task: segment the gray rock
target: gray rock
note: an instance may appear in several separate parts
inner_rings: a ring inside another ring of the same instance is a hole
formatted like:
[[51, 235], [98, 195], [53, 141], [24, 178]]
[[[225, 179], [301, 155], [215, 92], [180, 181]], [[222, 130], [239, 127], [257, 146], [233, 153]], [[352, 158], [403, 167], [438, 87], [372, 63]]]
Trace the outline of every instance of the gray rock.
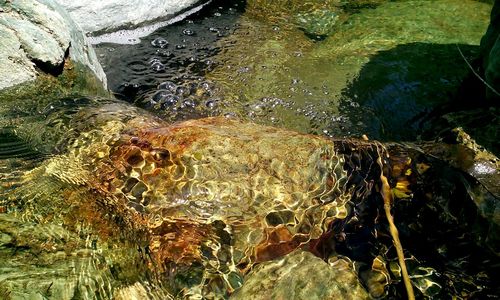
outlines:
[[36, 60], [44, 62], [55, 68], [63, 63], [66, 49], [69, 47], [69, 40], [64, 41], [67, 43], [61, 45], [52, 34], [44, 30], [39, 26], [25, 19], [20, 18], [19, 15], [12, 14], [4, 16], [0, 19], [0, 23], [14, 31], [26, 54], [31, 60]]
[[367, 292], [360, 284], [351, 265], [346, 260], [340, 259], [334, 260], [329, 264], [310, 253], [301, 250], [297, 250], [280, 259], [263, 263], [258, 266], [250, 273], [246, 277], [243, 285], [230, 299], [369, 299]]
[[89, 68], [99, 80], [106, 86], [106, 77], [98, 61], [95, 53], [78, 26], [71, 19], [65, 10], [52, 0], [20, 0], [18, 1], [0, 1], [0, 7], [2, 11], [0, 18], [0, 35], [2, 42], [0, 46], [0, 89], [12, 86], [35, 79], [42, 72], [58, 75], [62, 70], [68, 54], [73, 62], [79, 63]]
[[67, 9], [75, 22], [79, 24], [84, 31], [88, 32], [92, 32], [104, 30], [111, 30], [126, 26], [135, 25], [162, 17], [176, 14], [200, 1], [198, 0], [135, 0], [131, 1], [115, 0], [84, 0], [80, 1], [68, 0], [57, 0], [63, 7]]
[[20, 50], [14, 51], [16, 49], [21, 49], [21, 44], [14, 31], [0, 24], [0, 39], [3, 43], [0, 43], [0, 89], [7, 87], [16, 85], [28, 81], [36, 79], [36, 72], [34, 68], [34, 65], [27, 56], [25, 52]]

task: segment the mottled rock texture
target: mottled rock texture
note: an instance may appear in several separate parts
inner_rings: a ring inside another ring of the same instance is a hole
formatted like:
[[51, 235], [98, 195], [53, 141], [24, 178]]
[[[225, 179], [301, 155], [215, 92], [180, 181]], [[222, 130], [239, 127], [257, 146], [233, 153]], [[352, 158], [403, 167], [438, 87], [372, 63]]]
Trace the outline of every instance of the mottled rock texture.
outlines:
[[353, 269], [347, 261], [342, 259], [336, 260], [329, 264], [319, 258], [308, 252], [298, 250], [288, 255], [276, 260], [263, 263], [257, 267], [246, 277], [246, 281], [243, 287], [230, 299], [369, 299], [368, 294], [359, 282]]

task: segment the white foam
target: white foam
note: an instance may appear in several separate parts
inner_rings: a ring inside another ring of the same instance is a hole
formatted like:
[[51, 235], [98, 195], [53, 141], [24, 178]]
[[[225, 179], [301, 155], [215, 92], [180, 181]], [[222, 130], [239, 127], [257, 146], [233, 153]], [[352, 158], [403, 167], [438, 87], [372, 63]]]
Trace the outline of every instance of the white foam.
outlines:
[[121, 30], [114, 32], [108, 33], [93, 37], [93, 36], [88, 37], [89, 42], [93, 45], [104, 43], [123, 44], [136, 44], [140, 43], [140, 39], [145, 37], [149, 35], [158, 29], [178, 22], [183, 20], [189, 16], [199, 11], [204, 7], [212, 2], [211, 0], [178, 15], [168, 20], [159, 22], [153, 24], [140, 27], [135, 29], [127, 30]]

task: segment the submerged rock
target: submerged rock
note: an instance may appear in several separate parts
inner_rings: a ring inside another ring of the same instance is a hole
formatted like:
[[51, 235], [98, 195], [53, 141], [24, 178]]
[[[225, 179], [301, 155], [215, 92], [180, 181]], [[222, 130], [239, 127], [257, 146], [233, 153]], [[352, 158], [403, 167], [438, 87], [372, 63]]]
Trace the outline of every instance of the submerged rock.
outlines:
[[496, 0], [491, 13], [491, 19], [490, 24], [486, 32], [481, 41], [481, 56], [485, 78], [486, 82], [492, 87], [485, 87], [487, 98], [498, 101], [500, 98], [500, 25], [500, 2]]
[[[115, 100], [80, 98], [51, 102], [49, 110], [34, 108], [27, 120], [16, 124], [15, 133], [29, 141], [28, 133], [36, 129], [47, 149], [57, 149], [58, 155], [52, 155], [28, 172], [5, 179], [0, 191], [1, 207], [9, 213], [18, 212], [24, 219], [43, 224], [62, 224], [71, 232], [79, 233], [80, 244], [84, 238], [92, 249], [107, 244], [100, 266], [110, 281], [108, 292], [117, 296], [141, 295], [147, 292], [188, 297], [226, 298], [245, 285], [247, 273], [261, 264], [286, 256], [300, 247], [322, 258], [338, 254], [345, 255], [364, 266], [371, 265], [378, 255], [390, 261], [392, 240], [387, 238], [387, 225], [379, 212], [381, 208], [381, 174], [387, 175], [396, 206], [409, 203], [395, 199], [415, 199], [416, 205], [433, 203], [456, 228], [474, 226], [473, 238], [467, 235], [466, 243], [477, 248], [493, 243], [498, 212], [487, 207], [476, 208], [466, 193], [461, 200], [480, 214], [458, 226], [453, 221], [458, 217], [446, 210], [448, 198], [456, 201], [458, 195], [447, 195], [451, 186], [481, 187], [426, 155], [418, 147], [345, 139], [332, 139], [218, 117], [169, 124], [137, 108]], [[415, 249], [425, 263], [428, 253], [439, 251], [425, 248], [406, 234], [413, 231], [422, 235], [422, 221], [409, 208], [401, 220], [403, 245], [415, 243], [408, 251]], [[462, 283], [450, 276], [438, 278], [446, 294], [457, 295], [445, 280]], [[380, 295], [384, 290], [384, 284], [367, 275], [367, 284]], [[337, 294], [342, 284], [328, 286], [325, 295]], [[359, 287], [352, 272], [342, 267], [349, 281]], [[395, 295], [403, 295], [397, 282], [388, 286]], [[483, 195], [489, 204], [497, 197], [486, 191]], [[453, 174], [453, 182], [447, 182], [441, 171]], [[328, 267], [322, 260], [303, 253], [319, 263], [319, 268]], [[88, 293], [96, 292], [93, 286], [83, 287], [79, 285], [77, 289], [86, 289]], [[1, 239], [12, 244], [12, 234]], [[489, 257], [488, 251], [484, 250], [480, 258]], [[435, 233], [425, 230], [427, 239]], [[136, 254], [123, 256], [120, 251]], [[443, 257], [435, 265], [440, 268]], [[439, 222], [441, 215], [432, 220]], [[20, 109], [14, 104], [13, 111]]]
[[301, 250], [297, 250], [279, 259], [263, 263], [254, 268], [245, 278], [245, 284], [229, 299], [334, 299], [370, 299], [367, 293], [358, 280], [357, 276], [349, 262], [342, 259], [338, 259], [331, 265], [310, 253]]
[[[0, 172], [0, 214], [4, 214], [0, 228], [0, 255], [4, 264], [0, 296], [61, 298], [191, 297], [220, 298], [255, 290], [262, 286], [259, 275], [270, 270], [282, 274], [287, 266], [296, 270], [323, 272], [338, 284], [325, 283], [325, 278], [304, 281], [293, 273], [270, 281], [276, 285], [268, 293], [304, 295], [310, 289], [319, 296], [339, 295], [367, 297], [350, 265], [341, 260], [329, 267], [322, 259], [336, 254], [346, 255], [362, 267], [384, 272], [362, 278], [374, 296], [387, 292], [401, 299], [401, 277], [395, 265], [391, 239], [387, 237], [387, 224], [381, 214], [381, 174], [388, 177], [396, 209], [404, 218], [397, 219], [405, 249], [423, 259], [414, 270], [427, 272], [410, 274], [423, 296], [462, 296], [481, 292], [485, 286], [492, 286], [488, 271], [474, 277], [478, 251], [470, 251], [471, 263], [464, 263], [461, 251], [484, 249], [480, 254], [481, 263], [495, 262], [485, 245], [496, 251], [498, 210], [494, 206], [497, 195], [483, 189], [477, 182], [427, 156], [416, 146], [343, 139], [333, 139], [219, 117], [170, 124], [126, 103], [100, 98], [32, 98], [21, 106], [17, 100], [24, 97], [10, 98], [0, 108], [3, 118], [0, 122], [28, 148], [46, 155], [27, 172], [17, 172], [6, 177]], [[271, 72], [263, 72], [271, 78], [285, 76], [278, 72], [282, 65], [293, 68], [294, 52], [278, 58], [264, 57], [273, 67]], [[296, 40], [275, 39], [255, 42], [270, 53], [286, 52]], [[289, 30], [285, 37], [301, 37], [293, 47], [300, 50], [327, 51], [317, 47], [299, 31]], [[8, 220], [13, 215], [31, 223], [27, 230]], [[303, 290], [286, 289], [286, 282], [301, 282]], [[272, 91], [275, 80], [261, 84]], [[329, 66], [325, 66], [318, 76], [328, 76]], [[458, 252], [449, 268], [446, 258]], [[20, 265], [28, 277], [19, 278]], [[47, 61], [57, 64], [57, 57], [46, 57]], [[434, 273], [438, 273], [439, 284], [434, 284]], [[28, 53], [37, 53], [40, 49], [32, 47]], [[421, 212], [434, 217], [421, 219]], [[427, 247], [439, 242], [438, 250]], [[55, 234], [46, 239], [45, 230]], [[263, 101], [271, 106], [281, 102]], [[281, 28], [265, 28], [275, 33]], [[428, 286], [444, 288], [429, 291]], [[369, 49], [361, 57], [375, 52]], [[448, 208], [460, 208], [458, 214]], [[450, 182], [444, 173], [452, 174]], [[483, 194], [469, 193], [477, 189]], [[257, 69], [260, 62], [252, 61]]]
[[321, 39], [326, 37], [332, 33], [334, 26], [339, 18], [338, 12], [329, 10], [316, 10], [306, 13], [301, 13], [297, 15], [296, 20], [297, 25], [305, 32], [305, 34], [314, 39]]
[[79, 28], [71, 19], [64, 9], [56, 2], [51, 0], [25, 0], [21, 1], [0, 1], [1, 11], [0, 18], [0, 34], [2, 41], [0, 48], [0, 89], [35, 80], [41, 74], [48, 74], [56, 76], [62, 73], [66, 62], [70, 60], [75, 64], [80, 64], [89, 70], [89, 73], [96, 77], [106, 86], [106, 77], [98, 61], [94, 51]]

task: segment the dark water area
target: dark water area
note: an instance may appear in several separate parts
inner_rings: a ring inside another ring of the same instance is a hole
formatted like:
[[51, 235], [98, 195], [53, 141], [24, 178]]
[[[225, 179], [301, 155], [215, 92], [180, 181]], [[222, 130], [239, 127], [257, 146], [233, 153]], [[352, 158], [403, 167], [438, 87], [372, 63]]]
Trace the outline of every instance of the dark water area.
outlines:
[[[397, 46], [389, 50], [379, 52], [370, 58], [369, 62], [363, 66], [359, 74], [344, 91], [343, 96], [346, 103], [342, 106], [342, 114], [349, 115], [351, 120], [364, 125], [361, 129], [365, 134], [380, 140], [392, 141], [413, 140], [432, 125], [429, 120], [431, 114], [442, 108], [440, 113], [444, 114], [452, 110], [449, 106], [453, 105], [455, 110], [459, 110], [468, 104], [460, 103], [457, 89], [461, 84], [467, 71], [464, 59], [471, 60], [479, 54], [479, 46], [456, 44], [411, 43]], [[348, 103], [357, 98], [358, 107], [353, 109]], [[465, 58], [461, 57], [460, 51], [464, 54]]]
[[161, 29], [146, 37], [138, 45], [127, 45], [105, 44], [96, 46], [96, 52], [100, 55], [103, 67], [108, 76], [108, 83], [117, 98], [134, 103], [139, 106], [157, 112], [174, 120], [220, 114], [217, 108], [221, 99], [217, 97], [214, 84], [205, 78], [206, 73], [214, 69], [220, 62], [213, 58], [222, 50], [216, 43], [239, 28], [238, 19], [245, 7], [245, 1], [214, 1], [200, 12], [194, 14], [184, 20]]

